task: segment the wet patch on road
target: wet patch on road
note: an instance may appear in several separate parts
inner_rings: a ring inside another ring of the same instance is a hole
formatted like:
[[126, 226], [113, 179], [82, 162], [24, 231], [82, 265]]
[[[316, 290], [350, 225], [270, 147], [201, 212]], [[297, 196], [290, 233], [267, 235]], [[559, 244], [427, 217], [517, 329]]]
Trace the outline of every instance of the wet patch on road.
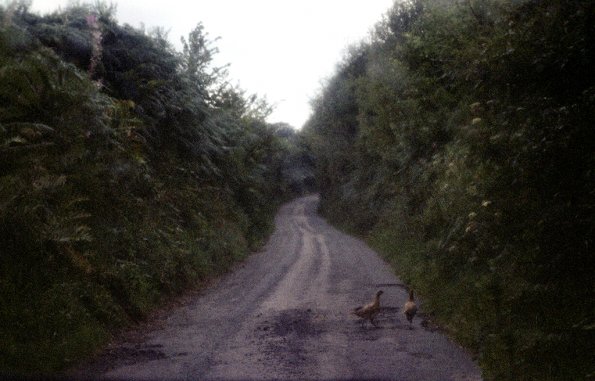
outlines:
[[312, 310], [308, 309], [309, 310], [295, 310], [283, 311], [280, 315], [276, 317], [276, 320], [273, 325], [273, 333], [278, 336], [283, 336], [294, 335], [297, 337], [302, 338], [310, 336], [317, 336], [321, 333], [321, 329], [315, 323], [313, 318], [314, 316]]
[[264, 355], [263, 360], [266, 366], [281, 370], [286, 373], [297, 375], [298, 370], [306, 368], [308, 364], [312, 364], [313, 360], [307, 350], [308, 340], [315, 340], [325, 332], [323, 319], [320, 318], [320, 314], [310, 309], [291, 309], [278, 312], [257, 325], [255, 334]]

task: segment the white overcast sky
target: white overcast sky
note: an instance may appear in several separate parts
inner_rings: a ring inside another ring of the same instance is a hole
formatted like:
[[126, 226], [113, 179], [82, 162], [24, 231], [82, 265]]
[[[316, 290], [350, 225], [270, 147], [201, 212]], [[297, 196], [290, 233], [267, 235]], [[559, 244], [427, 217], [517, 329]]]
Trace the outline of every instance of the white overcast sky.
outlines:
[[[180, 37], [187, 35], [201, 21], [211, 38], [220, 37], [216, 44], [220, 51], [216, 59], [217, 64], [229, 63], [230, 80], [248, 92], [266, 97], [269, 103], [277, 105], [268, 122], [286, 122], [297, 128], [301, 127], [310, 115], [310, 101], [320, 90], [323, 81], [334, 73], [335, 66], [342, 58], [348, 45], [357, 43], [368, 36], [369, 32], [393, 4], [394, 0], [197, 0], [193, 1], [171, 0], [166, 1], [144, 0], [115, 0], [118, 22], [140, 27], [143, 23], [146, 28], [162, 27], [169, 32], [169, 40], [180, 50]], [[32, 10], [45, 13], [68, 5], [70, 0], [33, 0]]]

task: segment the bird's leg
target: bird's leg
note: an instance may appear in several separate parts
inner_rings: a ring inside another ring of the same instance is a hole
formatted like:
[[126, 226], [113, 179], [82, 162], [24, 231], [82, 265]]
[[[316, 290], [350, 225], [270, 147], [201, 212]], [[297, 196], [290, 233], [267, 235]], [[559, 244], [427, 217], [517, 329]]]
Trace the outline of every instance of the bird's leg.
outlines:
[[374, 327], [378, 328], [378, 325], [374, 322], [374, 318], [371, 318], [370, 321]]

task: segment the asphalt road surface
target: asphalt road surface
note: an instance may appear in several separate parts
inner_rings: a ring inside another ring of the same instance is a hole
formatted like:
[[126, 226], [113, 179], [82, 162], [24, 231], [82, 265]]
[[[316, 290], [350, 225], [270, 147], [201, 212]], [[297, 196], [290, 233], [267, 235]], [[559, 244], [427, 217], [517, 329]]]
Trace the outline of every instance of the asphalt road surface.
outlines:
[[[276, 228], [267, 245], [259, 252], [250, 257], [234, 271], [188, 301], [165, 314], [159, 322], [126, 340], [113, 344], [90, 365], [77, 372], [80, 376], [143, 380], [180, 379], [206, 380], [261, 379], [382, 379], [405, 380], [481, 380], [480, 370], [467, 353], [437, 330], [428, 328], [423, 316], [423, 301], [417, 301], [421, 309], [411, 328], [401, 309], [407, 298], [406, 288], [381, 258], [361, 241], [336, 230], [316, 214], [318, 196], [307, 196], [284, 205], [276, 217]], [[362, 326], [358, 318], [350, 313], [353, 308], [371, 301], [377, 290], [383, 290], [377, 329], [368, 323]]]

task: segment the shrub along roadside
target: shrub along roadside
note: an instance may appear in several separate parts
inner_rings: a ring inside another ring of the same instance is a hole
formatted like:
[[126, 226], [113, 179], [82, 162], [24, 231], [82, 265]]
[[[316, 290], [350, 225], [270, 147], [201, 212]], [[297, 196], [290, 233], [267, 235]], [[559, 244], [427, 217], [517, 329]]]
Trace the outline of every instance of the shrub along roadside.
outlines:
[[305, 129], [317, 158], [317, 177], [321, 190], [321, 209], [329, 219], [359, 232], [393, 264], [400, 275], [424, 296], [425, 306], [460, 342], [476, 352], [486, 380], [577, 380], [593, 377], [593, 320], [592, 257], [595, 195], [593, 127], [595, 84], [589, 73], [593, 64], [594, 3], [586, 1], [459, 1], [421, 0], [396, 4], [377, 29], [371, 42], [353, 48], [313, 105], [315, 111]]
[[286, 158], [294, 144], [277, 127], [265, 123], [267, 105], [228, 85], [223, 69], [210, 66], [215, 50], [201, 25], [190, 35], [183, 53], [175, 52], [159, 32], [150, 35], [130, 27], [118, 25], [109, 6], [76, 6], [44, 17], [30, 13], [22, 2], [0, 7], [0, 372], [41, 373], [57, 371], [72, 365], [102, 346], [113, 332], [145, 318], [147, 313], [169, 297], [221, 273], [260, 245], [270, 232], [275, 207], [288, 195], [290, 180], [283, 177]]

